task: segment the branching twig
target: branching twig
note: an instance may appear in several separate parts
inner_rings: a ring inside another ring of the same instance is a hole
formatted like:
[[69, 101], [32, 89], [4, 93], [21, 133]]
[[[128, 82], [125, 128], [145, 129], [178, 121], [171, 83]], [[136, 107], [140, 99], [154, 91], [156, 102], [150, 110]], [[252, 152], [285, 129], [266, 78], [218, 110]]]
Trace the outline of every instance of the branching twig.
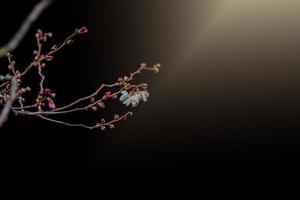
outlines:
[[108, 126], [112, 129], [114, 128], [114, 126], [113, 124], [122, 120], [126, 120], [128, 117], [132, 115], [132, 112], [127, 112], [127, 113], [120, 117], [116, 117], [115, 115], [114, 119], [108, 122], [102, 124], [98, 123], [96, 125], [90, 126], [83, 124], [75, 124], [64, 122], [65, 121], [56, 120], [46, 117], [42, 115], [38, 115], [36, 116], [47, 121], [54, 122], [52, 123], [57, 123], [63, 125], [73, 127], [79, 127], [88, 129], [92, 130], [94, 129], [101, 128], [103, 131], [107, 125]]
[[[44, 87], [47, 77], [42, 70], [46, 67], [46, 63], [51, 62], [54, 58], [54, 54], [59, 51], [67, 45], [71, 44], [76, 36], [88, 32], [88, 28], [84, 27], [77, 29], [59, 45], [53, 45], [51, 49], [45, 54], [43, 48], [43, 43], [47, 42], [48, 38], [52, 38], [52, 33], [44, 33], [39, 29], [36, 34], [37, 49], [34, 52], [34, 58], [32, 62], [23, 69], [17, 69], [16, 64], [9, 52], [17, 48], [17, 47], [28, 32], [33, 23], [36, 21], [41, 14], [54, 0], [40, 0], [34, 7], [22, 24], [18, 30], [7, 44], [0, 48], [0, 58], [8, 54], [8, 72], [5, 76], [0, 74], [0, 104], [3, 105], [0, 116], [0, 129], [8, 117], [10, 111], [17, 115], [25, 115], [34, 116], [47, 121], [73, 127], [80, 127], [90, 129], [95, 129], [99, 128], [104, 131], [107, 127], [112, 129], [116, 126], [114, 124], [131, 116], [133, 112], [128, 112], [121, 116], [115, 114], [112, 120], [107, 121], [103, 118], [91, 126], [80, 123], [70, 123], [60, 120], [52, 119], [55, 115], [67, 114], [80, 111], [95, 111], [105, 109], [107, 101], [120, 98], [118, 99], [127, 106], [132, 105], [133, 108], [141, 101], [147, 101], [149, 94], [147, 90], [148, 86], [146, 83], [132, 84], [135, 76], [145, 70], [159, 72], [160, 65], [158, 64], [148, 68], [146, 64], [142, 64], [136, 71], [127, 76], [120, 77], [115, 83], [109, 84], [101, 84], [95, 92], [87, 96], [78, 99], [64, 106], [57, 107], [54, 99], [56, 95], [48, 88]], [[23, 78], [32, 68], [36, 68], [39, 79], [39, 91], [34, 92], [36, 99], [35, 103], [31, 103], [26, 102], [25, 94], [31, 92], [31, 87], [28, 86], [24, 87]], [[51, 118], [47, 117], [51, 115]]]
[[[114, 119], [107, 122], [104, 118], [90, 126], [80, 123], [69, 123], [62, 120], [53, 119], [56, 115], [67, 114], [80, 111], [93, 111], [102, 110], [106, 107], [105, 103], [110, 100], [117, 99], [121, 101], [127, 106], [132, 105], [133, 108], [141, 101], [146, 101], [149, 96], [148, 90], [148, 84], [144, 83], [133, 84], [134, 77], [144, 71], [150, 71], [159, 72], [160, 64], [157, 64], [150, 67], [143, 63], [139, 68], [128, 76], [121, 77], [115, 82], [111, 84], [101, 84], [95, 92], [87, 96], [78, 99], [64, 106], [57, 107], [54, 99], [56, 95], [51, 89], [44, 87], [46, 80], [46, 76], [41, 70], [46, 67], [46, 63], [51, 62], [54, 58], [54, 54], [67, 45], [71, 44], [76, 35], [77, 36], [88, 32], [86, 26], [76, 30], [59, 45], [53, 45], [51, 49], [48, 52], [43, 54], [43, 43], [47, 42], [52, 36], [52, 33], [44, 33], [39, 29], [36, 34], [37, 47], [34, 53], [34, 60], [25, 68], [23, 72], [16, 68], [16, 64], [11, 55], [8, 56], [9, 65], [8, 70], [12, 73], [17, 86], [13, 86], [8, 79], [11, 75], [1, 76], [0, 74], [0, 80], [4, 81], [4, 83], [0, 85], [0, 101], [10, 108], [4, 110], [7, 116], [11, 109], [15, 115], [34, 116], [51, 122], [73, 127], [80, 127], [90, 129], [99, 128], [104, 131], [107, 127], [112, 129], [115, 127], [114, 123], [118, 122], [132, 115], [130, 111], [121, 116], [114, 114]], [[36, 102], [32, 104], [24, 103], [26, 100], [24, 94], [31, 91], [31, 87], [23, 87], [23, 77], [33, 68], [37, 68], [37, 74], [40, 78], [39, 83], [39, 90], [36, 96]], [[19, 105], [12, 106], [13, 102], [17, 97]], [[9, 92], [15, 91], [11, 98], [7, 98]]]

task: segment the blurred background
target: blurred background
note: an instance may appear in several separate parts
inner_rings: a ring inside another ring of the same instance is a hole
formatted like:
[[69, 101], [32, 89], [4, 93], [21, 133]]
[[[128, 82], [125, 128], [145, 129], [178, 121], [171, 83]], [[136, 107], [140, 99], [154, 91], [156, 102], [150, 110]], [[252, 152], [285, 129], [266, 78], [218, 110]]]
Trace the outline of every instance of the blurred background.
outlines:
[[[48, 174], [81, 174], [85, 176], [116, 177], [121, 180], [120, 184], [133, 177], [142, 177], [154, 175], [161, 177], [188, 177], [198, 175], [203, 178], [238, 170], [246, 171], [251, 174], [255, 170], [263, 172], [276, 168], [276, 173], [287, 171], [277, 167], [295, 168], [300, 154], [299, 120], [300, 116], [299, 100], [300, 70], [300, 31], [299, 24], [300, 2], [291, 0], [187, 0], [183, 1], [171, 0], [139, 0], [116, 1], [76, 0], [68, 1], [56, 0], [35, 24], [18, 49], [14, 52], [17, 63], [29, 63], [34, 45], [34, 33], [37, 28], [54, 32], [54, 41], [59, 42], [77, 27], [85, 25], [89, 27], [89, 34], [77, 39], [73, 45], [60, 52], [54, 62], [47, 69], [47, 85], [51, 88], [55, 88], [58, 103], [64, 104], [77, 97], [89, 94], [101, 83], [113, 82], [120, 76], [133, 71], [143, 62], [150, 64], [160, 63], [164, 66], [159, 75], [149, 73], [142, 77], [149, 82], [151, 97], [149, 103], [139, 105], [134, 111], [134, 117], [126, 122], [118, 124], [116, 130], [104, 132], [65, 127], [32, 118], [13, 117], [0, 132], [1, 159], [8, 172], [21, 174], [42, 172]], [[13, 0], [1, 3], [10, 8], [0, 14], [2, 21], [0, 36], [0, 44], [5, 44], [37, 1], [33, 0], [22, 1]], [[81, 114], [63, 117], [67, 120], [84, 120], [93, 123], [97, 118]], [[112, 108], [108, 115], [112, 115], [117, 109]], [[5, 60], [1, 60], [1, 66], [5, 65]]]

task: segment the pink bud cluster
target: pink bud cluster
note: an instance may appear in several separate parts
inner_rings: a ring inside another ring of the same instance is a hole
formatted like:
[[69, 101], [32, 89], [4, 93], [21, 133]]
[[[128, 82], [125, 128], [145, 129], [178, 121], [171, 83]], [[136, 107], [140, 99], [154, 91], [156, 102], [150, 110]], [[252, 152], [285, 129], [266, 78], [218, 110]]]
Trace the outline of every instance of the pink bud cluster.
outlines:
[[56, 105], [54, 101], [53, 102], [53, 98], [57, 95], [50, 90], [52, 89], [47, 88], [45, 89], [43, 89], [40, 91], [36, 100], [36, 103], [37, 107], [41, 108], [46, 106], [47, 104], [47, 108], [51, 110], [55, 110], [56, 109]]

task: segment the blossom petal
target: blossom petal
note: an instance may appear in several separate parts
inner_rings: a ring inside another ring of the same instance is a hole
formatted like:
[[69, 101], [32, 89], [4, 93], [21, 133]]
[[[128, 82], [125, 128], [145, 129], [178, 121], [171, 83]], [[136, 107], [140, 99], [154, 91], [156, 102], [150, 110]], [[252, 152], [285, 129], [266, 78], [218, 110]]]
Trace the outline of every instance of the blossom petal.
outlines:
[[124, 104], [127, 106], [129, 106], [130, 105], [132, 101], [131, 98], [126, 99], [123, 103]]
[[122, 101], [123, 101], [129, 98], [129, 95], [128, 94], [124, 94], [120, 96], [119, 100]]
[[143, 92], [147, 98], [150, 96], [149, 92], [145, 90], [144, 92], [143, 90]]
[[132, 103], [132, 107], [136, 107], [138, 104], [139, 103], [135, 100], [132, 100], [131, 105]]
[[121, 101], [123, 101], [127, 99], [128, 97], [129, 99], [129, 95], [128, 92], [124, 90], [125, 91], [121, 91], [121, 95], [122, 94], [119, 99]]
[[133, 96], [132, 95], [132, 100], [136, 101], [138, 104], [140, 99], [140, 94], [139, 93], [137, 94]]
[[120, 94], [125, 95], [123, 94], [128, 95], [128, 92], [125, 90], [124, 90], [120, 92], [122, 93]]
[[122, 94], [119, 99], [119, 100], [123, 102], [124, 105], [129, 106], [135, 107], [141, 102], [139, 101], [147, 102], [148, 97], [150, 96], [148, 91], [146, 90], [141, 91], [137, 91], [133, 94], [129, 94], [126, 90], [122, 91], [121, 90], [121, 95]]
[[147, 102], [147, 97], [145, 93], [143, 92], [142, 91], [141, 95], [143, 102]]

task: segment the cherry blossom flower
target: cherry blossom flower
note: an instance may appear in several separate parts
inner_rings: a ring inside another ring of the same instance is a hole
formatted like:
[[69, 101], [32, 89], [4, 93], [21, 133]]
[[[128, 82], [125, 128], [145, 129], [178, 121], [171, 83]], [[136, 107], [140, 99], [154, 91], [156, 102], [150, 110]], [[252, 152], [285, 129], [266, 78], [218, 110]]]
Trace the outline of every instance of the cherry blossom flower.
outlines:
[[150, 95], [148, 91], [146, 90], [139, 90], [135, 92], [131, 93], [129, 93], [125, 90], [120, 93], [122, 94], [119, 99], [119, 100], [123, 102], [126, 106], [132, 105], [132, 107], [135, 107], [140, 103], [141, 99], [145, 103]]

